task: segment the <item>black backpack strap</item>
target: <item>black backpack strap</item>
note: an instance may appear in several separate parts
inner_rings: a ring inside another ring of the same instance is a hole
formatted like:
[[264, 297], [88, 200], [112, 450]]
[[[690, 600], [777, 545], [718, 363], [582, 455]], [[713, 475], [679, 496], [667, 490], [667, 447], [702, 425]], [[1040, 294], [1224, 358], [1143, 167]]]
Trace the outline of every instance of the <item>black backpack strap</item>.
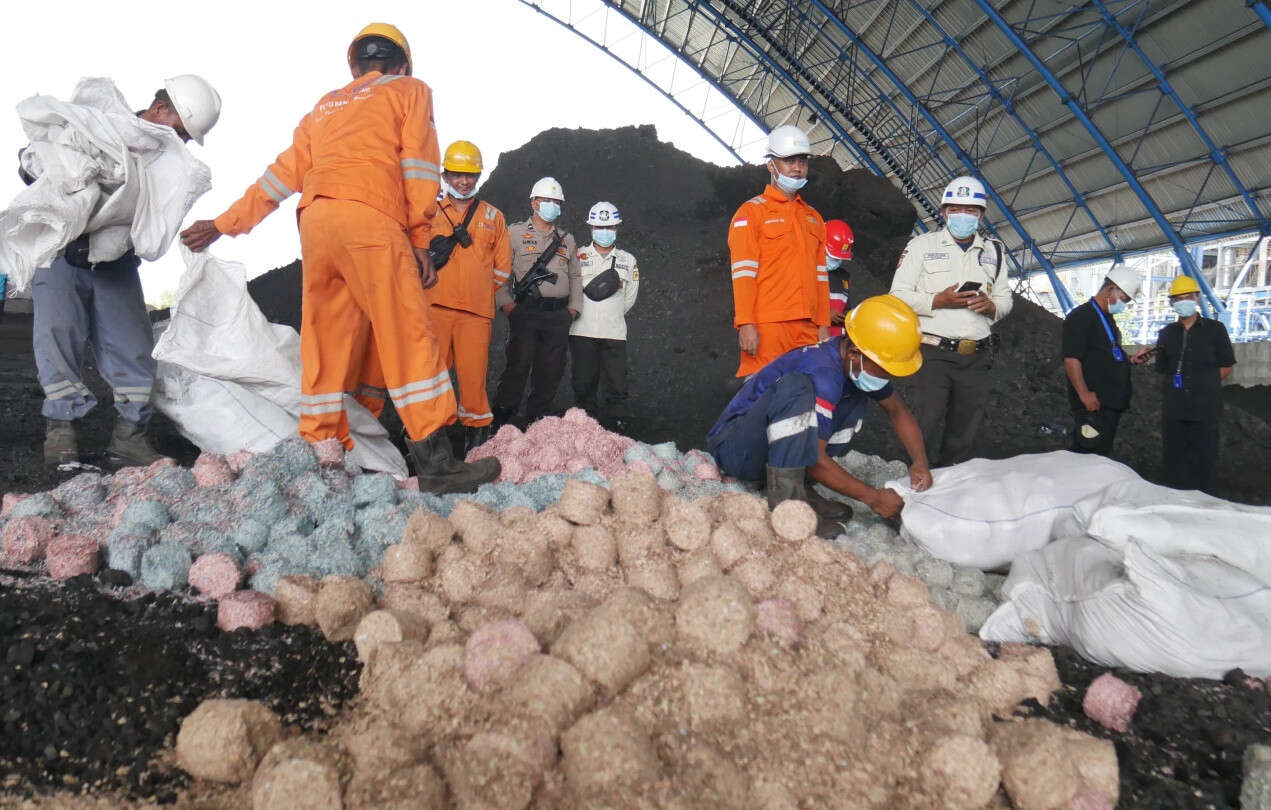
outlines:
[[481, 203], [480, 198], [473, 198], [472, 202], [469, 207], [467, 212], [461, 223], [465, 230], [473, 218], [475, 212]]

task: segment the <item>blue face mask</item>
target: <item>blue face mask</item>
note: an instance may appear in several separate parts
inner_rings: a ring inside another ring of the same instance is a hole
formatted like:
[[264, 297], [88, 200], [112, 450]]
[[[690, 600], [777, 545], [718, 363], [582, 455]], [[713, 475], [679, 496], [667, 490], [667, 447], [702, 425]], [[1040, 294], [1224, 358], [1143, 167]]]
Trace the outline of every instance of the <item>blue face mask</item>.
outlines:
[[446, 193], [453, 198], [459, 200], [466, 200], [470, 199], [476, 195], [477, 189], [474, 184], [473, 189], [466, 194], [461, 193], [454, 187], [447, 183], [445, 185]]
[[1189, 318], [1196, 314], [1198, 307], [1198, 302], [1188, 299], [1173, 302], [1172, 307], [1181, 318]]
[[860, 372], [854, 374], [851, 370], [849, 365], [849, 377], [854, 385], [860, 390], [864, 392], [875, 392], [880, 390], [888, 384], [889, 380], [884, 378], [880, 378], [870, 374], [865, 370], [862, 359], [862, 366]]
[[1115, 315], [1120, 314], [1125, 311], [1127, 305], [1126, 301], [1118, 300], [1109, 304], [1108, 311], [1110, 314]]
[[826, 266], [828, 270], [835, 270], [840, 267], [842, 260], [836, 257], [831, 256], [827, 254], [826, 259]]
[[592, 228], [592, 238], [595, 245], [606, 248], [612, 246], [616, 240], [616, 230], [612, 228]]
[[795, 178], [784, 175], [774, 169], [775, 175], [775, 185], [784, 193], [792, 195], [805, 186], [807, 182], [807, 178]]
[[977, 215], [960, 212], [950, 214], [947, 218], [947, 228], [953, 237], [960, 240], [968, 238], [976, 232], [980, 217]]
[[549, 223], [553, 222], [560, 216], [561, 208], [559, 204], [553, 201], [543, 201], [539, 203], [538, 214], [540, 218]]

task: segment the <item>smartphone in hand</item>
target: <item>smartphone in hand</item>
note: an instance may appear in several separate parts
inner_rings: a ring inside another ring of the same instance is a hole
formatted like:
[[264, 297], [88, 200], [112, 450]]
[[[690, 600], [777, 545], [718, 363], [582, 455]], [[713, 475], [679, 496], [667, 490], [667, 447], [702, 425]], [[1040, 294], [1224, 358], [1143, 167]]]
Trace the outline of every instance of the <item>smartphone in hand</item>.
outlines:
[[957, 292], [961, 293], [972, 292], [978, 292], [982, 286], [980, 282], [972, 281], [966, 281], [958, 288]]

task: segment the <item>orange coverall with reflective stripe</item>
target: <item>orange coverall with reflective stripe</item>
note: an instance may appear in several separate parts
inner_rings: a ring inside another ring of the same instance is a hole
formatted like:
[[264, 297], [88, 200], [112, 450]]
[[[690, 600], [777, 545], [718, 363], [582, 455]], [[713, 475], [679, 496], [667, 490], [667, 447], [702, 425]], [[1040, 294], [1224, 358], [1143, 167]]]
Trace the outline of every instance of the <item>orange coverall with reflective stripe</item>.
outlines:
[[829, 326], [829, 284], [824, 258], [825, 226], [820, 214], [797, 195], [790, 197], [769, 184], [762, 195], [752, 198], [741, 206], [731, 221], [728, 238], [735, 309], [734, 326], [755, 325], [759, 333], [759, 345], [755, 355], [742, 352], [737, 377], [748, 376], [785, 352], [817, 341], [817, 326]]
[[456, 419], [456, 404], [439, 345], [435, 339], [411, 246], [427, 247], [439, 189], [439, 152], [432, 116], [431, 90], [416, 78], [371, 72], [324, 96], [297, 127], [292, 143], [245, 194], [214, 222], [222, 233], [236, 235], [248, 232], [290, 195], [300, 192], [299, 219], [303, 266], [301, 349], [302, 364], [300, 434], [311, 442], [333, 437], [352, 448], [343, 396], [362, 387], [382, 388], [393, 401], [412, 441], [421, 439]]
[[[503, 214], [489, 202], [479, 201], [467, 228], [472, 240], [471, 248], [456, 245], [446, 265], [440, 270], [438, 284], [424, 292], [430, 303], [434, 330], [448, 366], [453, 366], [459, 387], [459, 420], [466, 426], [476, 427], [490, 424], [493, 418], [488, 399], [486, 385], [495, 293], [507, 280], [512, 265], [508, 231]], [[439, 214], [433, 221], [434, 235], [450, 235], [468, 212], [466, 207], [460, 211], [451, 197], [445, 196], [439, 206]]]

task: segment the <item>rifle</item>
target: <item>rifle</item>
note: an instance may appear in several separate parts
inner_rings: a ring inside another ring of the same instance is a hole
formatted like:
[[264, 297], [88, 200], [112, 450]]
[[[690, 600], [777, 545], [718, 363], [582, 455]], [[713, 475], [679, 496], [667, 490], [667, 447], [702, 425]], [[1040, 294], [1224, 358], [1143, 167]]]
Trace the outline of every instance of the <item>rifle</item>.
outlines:
[[554, 229], [554, 237], [545, 250], [541, 252], [534, 263], [521, 279], [512, 281], [510, 290], [515, 302], [519, 304], [527, 300], [535, 301], [540, 298], [539, 287], [544, 281], [556, 281], [557, 274], [548, 270], [547, 266], [555, 256], [557, 251], [564, 238], [564, 234]]

